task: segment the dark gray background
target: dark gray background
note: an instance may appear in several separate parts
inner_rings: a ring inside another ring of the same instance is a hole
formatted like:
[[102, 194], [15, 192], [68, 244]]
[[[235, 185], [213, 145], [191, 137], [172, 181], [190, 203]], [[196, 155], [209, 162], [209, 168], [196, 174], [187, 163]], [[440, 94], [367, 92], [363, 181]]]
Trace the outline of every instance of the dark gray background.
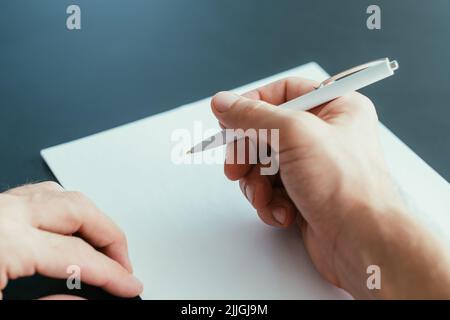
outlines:
[[[448, 102], [450, 98], [450, 0], [393, 0], [379, 1], [349, 0], [306, 0], [302, 1], [236, 0], [121, 0], [0, 0], [0, 191], [27, 182], [54, 178], [38, 154], [41, 149], [126, 123], [211, 95], [220, 90], [233, 88], [310, 61], [317, 61], [331, 74], [356, 64], [387, 56], [399, 60], [401, 68], [395, 77], [363, 90], [376, 104], [382, 121], [446, 179], [450, 181], [450, 110]], [[38, 277], [11, 282], [5, 292], [5, 298], [30, 298], [59, 291], [65, 286], [61, 282]], [[82, 11], [82, 31], [67, 31], [65, 23], [68, 4], [79, 4]], [[371, 31], [366, 28], [366, 9], [369, 4], [379, 4], [382, 10], [382, 31]], [[104, 297], [98, 292], [92, 290], [91, 297]]]

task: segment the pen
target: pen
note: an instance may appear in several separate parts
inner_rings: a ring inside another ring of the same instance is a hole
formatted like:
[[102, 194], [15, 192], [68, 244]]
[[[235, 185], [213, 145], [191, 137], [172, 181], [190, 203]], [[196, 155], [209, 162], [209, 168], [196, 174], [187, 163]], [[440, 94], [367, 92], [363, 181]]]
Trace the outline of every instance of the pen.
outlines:
[[[280, 107], [302, 111], [306, 111], [325, 103], [333, 100], [346, 94], [370, 85], [393, 75], [395, 70], [399, 68], [397, 61], [384, 58], [351, 68], [332, 77], [324, 81], [314, 90], [299, 97], [278, 106]], [[204, 140], [190, 149], [187, 153], [194, 153], [203, 151], [214, 148], [244, 138], [235, 134], [229, 134], [224, 130]]]

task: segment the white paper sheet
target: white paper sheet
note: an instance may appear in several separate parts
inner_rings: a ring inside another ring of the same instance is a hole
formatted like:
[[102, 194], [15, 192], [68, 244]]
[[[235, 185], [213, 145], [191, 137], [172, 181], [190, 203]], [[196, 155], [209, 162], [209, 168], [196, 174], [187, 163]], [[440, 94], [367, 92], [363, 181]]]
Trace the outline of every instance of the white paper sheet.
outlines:
[[[201, 120], [204, 128], [217, 128], [217, 123], [210, 111], [208, 98], [167, 112], [78, 140], [43, 150], [42, 155], [59, 181], [66, 189], [83, 191], [126, 232], [135, 273], [145, 284], [143, 298], [152, 299], [331, 299], [349, 298], [349, 294], [326, 283], [315, 270], [303, 248], [300, 236], [294, 228], [288, 231], [277, 230], [264, 225], [241, 194], [238, 185], [225, 180], [222, 165], [175, 165], [171, 160], [172, 149], [176, 143], [170, 139], [174, 129], [183, 128], [193, 131], [195, 121]], [[399, 184], [418, 214], [430, 221], [437, 221], [444, 231], [450, 229], [450, 222], [447, 213], [450, 207], [450, 192], [448, 183], [443, 179], [382, 125], [381, 134], [389, 163]], [[234, 90], [241, 92], [284, 77], [295, 75], [323, 81], [328, 75], [317, 64], [311, 63]], [[423, 212], [431, 212], [435, 219], [429, 219]]]

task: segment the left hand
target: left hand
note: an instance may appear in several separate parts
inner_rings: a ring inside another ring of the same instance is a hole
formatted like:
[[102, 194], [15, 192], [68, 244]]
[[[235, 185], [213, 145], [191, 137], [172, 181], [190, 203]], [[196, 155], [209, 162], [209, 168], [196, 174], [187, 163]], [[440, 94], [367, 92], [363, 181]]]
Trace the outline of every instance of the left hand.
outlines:
[[[38, 273], [45, 276], [62, 279], [68, 278], [67, 267], [73, 265], [79, 266], [81, 272], [80, 277], [82, 282], [95, 286], [101, 287], [112, 294], [123, 297], [134, 297], [139, 295], [143, 289], [142, 283], [133, 276], [131, 263], [128, 256], [127, 242], [124, 233], [86, 197], [79, 192], [65, 191], [59, 184], [52, 182], [44, 182], [15, 188], [0, 194], [0, 299], [2, 298], [1, 291], [6, 287], [8, 280], [32, 275]], [[68, 298], [68, 296], [52, 296], [51, 298]]]

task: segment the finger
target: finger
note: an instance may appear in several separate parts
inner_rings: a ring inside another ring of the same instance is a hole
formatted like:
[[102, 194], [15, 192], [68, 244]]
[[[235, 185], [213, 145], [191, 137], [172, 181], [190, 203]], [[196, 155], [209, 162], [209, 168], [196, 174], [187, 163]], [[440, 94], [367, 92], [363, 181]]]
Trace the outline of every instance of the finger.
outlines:
[[71, 234], [78, 233], [81, 237], [113, 259], [117, 261], [121, 264], [130, 272], [132, 272], [132, 267], [129, 259], [127, 241], [125, 235], [111, 219], [105, 215], [86, 197], [78, 192], [50, 192], [34, 194], [29, 202], [32, 207], [33, 214], [30, 216], [33, 226], [42, 230], [63, 234]]
[[259, 217], [267, 224], [272, 226], [281, 227], [287, 227], [291, 225], [295, 220], [297, 215], [297, 210], [295, 206], [290, 199], [282, 189], [278, 188], [274, 188], [272, 191], [272, 197], [269, 203], [264, 207], [257, 210]]
[[269, 204], [272, 198], [272, 184], [271, 177], [266, 175], [261, 175], [260, 173], [261, 165], [254, 165], [248, 174], [239, 181], [240, 187], [244, 195], [253, 207], [257, 210], [263, 208]]
[[78, 233], [93, 245], [100, 249], [106, 254], [120, 263], [132, 273], [132, 266], [129, 259], [126, 238], [122, 231], [90, 201], [80, 193], [74, 192], [64, 192], [64, 189], [57, 182], [48, 181], [39, 183], [26, 185], [8, 190], [7, 193], [12, 195], [25, 196], [31, 197], [31, 202], [34, 209], [33, 213], [30, 217], [33, 225], [43, 230], [64, 234], [69, 234]]
[[371, 119], [376, 124], [378, 121], [376, 110], [371, 100], [365, 96], [357, 92], [353, 92], [348, 94], [323, 105], [320, 108], [316, 114], [323, 120], [331, 124], [342, 123], [346, 125], [349, 120], [364, 120]]
[[[316, 89], [320, 84], [319, 82], [312, 80], [296, 77], [289, 77], [245, 93], [243, 96], [251, 99], [264, 101], [274, 105], [279, 105], [294, 99]], [[320, 105], [308, 111], [316, 115], [318, 115], [325, 105]]]
[[[42, 275], [61, 279], [65, 279], [72, 275], [79, 276], [80, 280], [85, 283], [102, 288], [112, 294], [123, 297], [134, 297], [140, 294], [143, 288], [142, 283], [138, 280], [121, 265], [95, 249], [81, 238], [70, 236], [64, 236], [44, 231], [40, 231], [36, 236], [36, 252], [38, 252], [36, 260], [36, 272]], [[80, 274], [74, 274], [73, 271], [68, 269], [69, 266], [75, 266], [79, 267]]]
[[253, 143], [247, 138], [228, 144], [226, 148], [226, 158], [224, 166], [224, 172], [227, 178], [233, 181], [239, 180], [249, 172], [253, 165], [257, 163], [257, 158], [256, 149]]
[[312, 80], [296, 77], [287, 77], [289, 78], [282, 79], [261, 87], [248, 92], [242, 96], [255, 100], [261, 100], [274, 105], [278, 105], [284, 103], [307, 93], [315, 89], [319, 84], [318, 82]]
[[[277, 152], [294, 147], [297, 142], [297, 139], [289, 139], [289, 136], [297, 136], [304, 133], [307, 134], [311, 131], [311, 125], [326, 125], [320, 119], [308, 112], [298, 111], [280, 108], [268, 103], [239, 96], [230, 92], [219, 92], [212, 100], [212, 110], [216, 117], [225, 127], [235, 129], [242, 129], [244, 134], [257, 143], [259, 143], [260, 133], [264, 133], [262, 142], [267, 143]], [[272, 137], [278, 138], [274, 143], [271, 141]], [[260, 129], [267, 129], [267, 132], [260, 131]], [[314, 127], [315, 131], [321, 128]], [[275, 128], [276, 131], [272, 132]]]
[[28, 184], [10, 189], [4, 192], [11, 195], [23, 196], [27, 196], [30, 195], [34, 193], [51, 192], [62, 192], [65, 190], [62, 186], [55, 182], [51, 181], [44, 181], [46, 182], [42, 182], [33, 184]]
[[212, 111], [221, 124], [227, 128], [241, 129], [246, 130], [252, 128], [259, 129], [261, 128], [268, 129], [272, 127], [280, 127], [285, 118], [278, 108], [271, 104], [266, 102], [237, 95], [231, 92], [220, 92], [214, 96], [211, 102]]

